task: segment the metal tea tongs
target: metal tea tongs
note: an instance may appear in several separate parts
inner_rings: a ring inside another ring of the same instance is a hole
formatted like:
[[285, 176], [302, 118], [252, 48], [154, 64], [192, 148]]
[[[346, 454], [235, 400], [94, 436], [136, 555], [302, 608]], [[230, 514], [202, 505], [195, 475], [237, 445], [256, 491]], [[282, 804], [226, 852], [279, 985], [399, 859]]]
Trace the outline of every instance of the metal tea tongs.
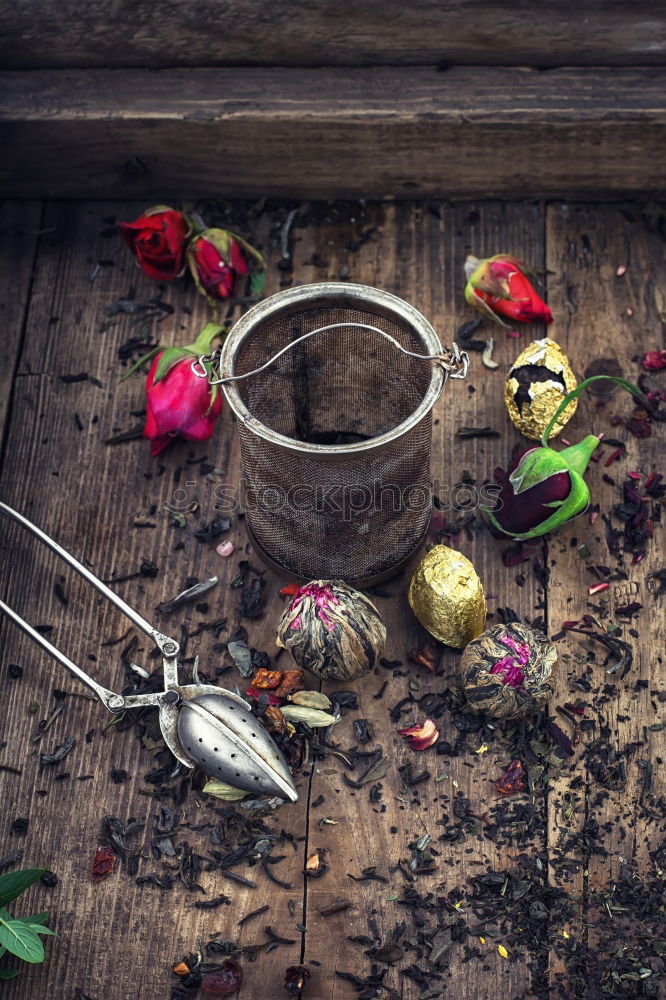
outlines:
[[278, 796], [295, 802], [298, 798], [290, 770], [284, 757], [243, 698], [228, 690], [201, 683], [180, 685], [178, 681], [179, 644], [155, 628], [77, 560], [34, 524], [5, 503], [0, 502], [0, 512], [30, 531], [108, 599], [155, 643], [163, 656], [164, 690], [153, 693], [123, 696], [100, 685], [54, 646], [0, 599], [0, 609], [32, 639], [72, 674], [95, 692], [107, 709], [115, 715], [131, 708], [158, 706], [160, 727], [165, 743], [177, 759], [188, 768], [200, 767], [209, 775], [240, 789], [262, 795]]

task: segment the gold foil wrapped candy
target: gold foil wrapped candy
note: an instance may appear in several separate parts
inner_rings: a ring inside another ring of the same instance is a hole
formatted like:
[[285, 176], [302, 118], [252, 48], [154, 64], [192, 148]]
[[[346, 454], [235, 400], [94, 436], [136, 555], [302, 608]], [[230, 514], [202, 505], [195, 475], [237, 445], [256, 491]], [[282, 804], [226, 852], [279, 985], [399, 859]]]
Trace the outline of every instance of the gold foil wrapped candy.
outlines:
[[411, 608], [422, 625], [440, 642], [456, 648], [463, 648], [484, 630], [486, 621], [486, 603], [482, 585], [471, 562], [462, 554], [444, 545], [439, 544], [430, 549], [415, 570], [409, 584], [408, 597]]
[[[505, 402], [511, 421], [522, 434], [531, 439], [539, 440], [558, 406], [568, 392], [576, 388], [577, 381], [566, 356], [558, 344], [548, 337], [533, 342], [520, 354], [509, 371], [505, 385]], [[561, 415], [551, 433], [551, 439], [558, 435], [576, 411], [577, 400], [572, 400]]]
[[278, 623], [276, 641], [278, 646], [288, 649], [298, 666], [311, 672], [321, 678], [331, 680], [352, 680], [370, 672], [381, 656], [386, 639], [386, 631], [380, 615], [374, 604], [363, 594], [339, 580], [329, 581], [317, 580], [309, 583], [299, 589]]
[[534, 715], [544, 708], [553, 691], [547, 681], [557, 660], [556, 648], [542, 633], [519, 622], [492, 626], [467, 646], [462, 655], [460, 664], [463, 675], [463, 688], [470, 706], [495, 718], [519, 719]]

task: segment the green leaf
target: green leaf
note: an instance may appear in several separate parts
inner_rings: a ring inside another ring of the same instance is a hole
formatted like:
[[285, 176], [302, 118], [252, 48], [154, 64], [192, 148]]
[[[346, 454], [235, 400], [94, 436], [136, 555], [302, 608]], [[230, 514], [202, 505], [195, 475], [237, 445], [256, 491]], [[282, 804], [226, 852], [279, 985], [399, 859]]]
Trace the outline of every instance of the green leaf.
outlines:
[[[48, 911], [42, 911], [42, 912], [24, 917], [17, 917], [12, 919], [19, 919], [28, 924], [28, 925], [39, 924], [44, 924], [48, 917]], [[7, 919], [1, 912], [0, 917]]]
[[40, 878], [46, 870], [45, 868], [36, 868], [13, 871], [0, 876], [0, 907], [4, 907], [8, 903], [20, 896], [27, 888]]
[[251, 274], [250, 279], [250, 291], [252, 295], [261, 295], [265, 286], [266, 276], [265, 270], [257, 271]]
[[7, 969], [0, 969], [0, 980], [9, 980], [14, 978], [19, 975], [19, 970]]
[[37, 933], [20, 920], [7, 921], [0, 919], [0, 944], [4, 945], [8, 951], [27, 962], [35, 964], [44, 961], [44, 947]]
[[58, 936], [56, 932], [50, 928], [37, 923], [27, 925], [30, 929], [34, 931], [37, 935], [54, 936]]
[[620, 377], [603, 375], [596, 375], [587, 378], [565, 396], [558, 406], [550, 421], [542, 434], [541, 443], [546, 446], [550, 436], [560, 416], [571, 402], [577, 398], [588, 386], [594, 382], [601, 380], [611, 381], [619, 385], [635, 397], [641, 405], [650, 410], [651, 406], [639, 388], [632, 383]]
[[193, 343], [187, 346], [190, 352], [197, 357], [210, 353], [213, 341], [217, 338], [227, 334], [227, 328], [220, 324], [209, 322], [201, 331]]

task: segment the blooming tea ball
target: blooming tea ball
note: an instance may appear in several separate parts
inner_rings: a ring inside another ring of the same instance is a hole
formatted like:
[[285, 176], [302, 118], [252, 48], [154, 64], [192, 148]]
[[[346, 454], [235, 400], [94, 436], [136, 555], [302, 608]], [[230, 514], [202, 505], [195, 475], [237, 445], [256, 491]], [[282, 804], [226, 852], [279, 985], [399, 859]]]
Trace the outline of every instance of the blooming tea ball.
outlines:
[[432, 547], [417, 566], [410, 581], [408, 592], [408, 599], [413, 612], [424, 627], [440, 642], [456, 648], [462, 648], [483, 631], [486, 621], [486, 603], [482, 584], [470, 560], [457, 551], [441, 544]]
[[353, 680], [371, 671], [381, 656], [386, 639], [386, 630], [376, 607], [366, 596], [339, 580], [314, 580], [299, 589], [278, 623], [276, 641], [278, 646], [288, 649], [298, 666], [326, 680]]
[[523, 718], [536, 714], [544, 708], [553, 690], [547, 681], [557, 661], [557, 650], [551, 641], [540, 632], [519, 622], [492, 626], [465, 648], [461, 658], [464, 691], [471, 707], [496, 718]]
[[[505, 382], [505, 402], [510, 419], [516, 428], [528, 438], [539, 440], [559, 405], [567, 394], [578, 386], [568, 359], [558, 344], [548, 337], [530, 343], [512, 365]], [[558, 419], [549, 437], [556, 437], [575, 413], [578, 400], [572, 400]]]

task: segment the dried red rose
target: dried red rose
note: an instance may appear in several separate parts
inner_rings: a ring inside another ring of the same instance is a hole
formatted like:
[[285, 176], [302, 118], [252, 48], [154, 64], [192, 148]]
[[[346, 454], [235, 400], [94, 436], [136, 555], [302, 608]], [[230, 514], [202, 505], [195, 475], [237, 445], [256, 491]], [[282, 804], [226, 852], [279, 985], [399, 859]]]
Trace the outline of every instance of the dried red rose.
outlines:
[[539, 321], [550, 323], [553, 319], [550, 309], [539, 296], [526, 275], [527, 271], [526, 266], [512, 256], [505, 254], [499, 254], [482, 261], [470, 255], [465, 263], [465, 272], [468, 280], [465, 290], [466, 301], [502, 325], [507, 325], [503, 320], [526, 322]]
[[154, 206], [132, 222], [118, 222], [118, 228], [123, 238], [136, 257], [140, 267], [147, 276], [156, 280], [169, 281], [183, 274], [186, 243], [191, 230], [190, 222], [183, 213], [166, 206]]
[[151, 442], [151, 453], [153, 457], [165, 449], [176, 437], [199, 441], [207, 439], [211, 436], [223, 406], [223, 398], [218, 386], [211, 386], [206, 378], [197, 376], [192, 370], [193, 361], [210, 350], [213, 340], [224, 332], [224, 328], [214, 324], [208, 324], [193, 344], [182, 347], [170, 347], [161, 352], [154, 358], [146, 380], [146, 421], [143, 433]]
[[111, 847], [107, 846], [98, 848], [94, 857], [91, 870], [91, 881], [96, 884], [103, 880], [111, 874], [115, 868], [117, 863], [117, 856]]
[[398, 734], [406, 738], [411, 749], [419, 751], [425, 750], [434, 744], [439, 737], [439, 732], [432, 719], [426, 719], [422, 726], [416, 724], [410, 727], [404, 729], [398, 730]]

